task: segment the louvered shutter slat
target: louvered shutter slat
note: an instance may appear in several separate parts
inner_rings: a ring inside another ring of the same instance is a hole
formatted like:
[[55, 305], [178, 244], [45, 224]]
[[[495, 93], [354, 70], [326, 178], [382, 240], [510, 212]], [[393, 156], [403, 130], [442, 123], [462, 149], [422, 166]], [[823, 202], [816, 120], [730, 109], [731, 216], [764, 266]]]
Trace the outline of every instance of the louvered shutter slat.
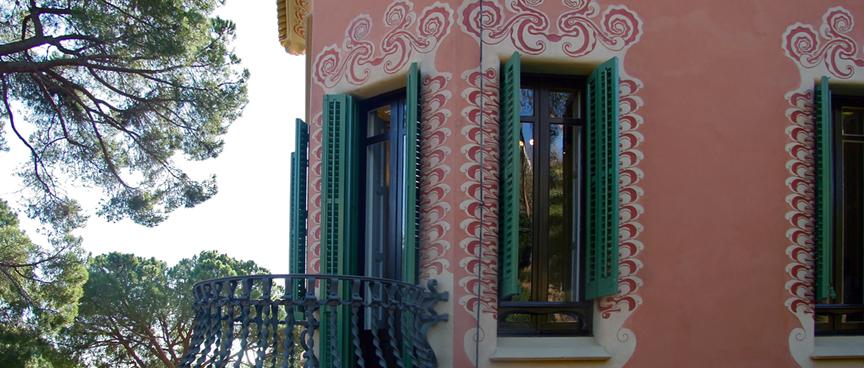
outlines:
[[411, 64], [407, 78], [406, 105], [406, 117], [405, 198], [405, 246], [403, 252], [403, 281], [414, 284], [418, 282], [419, 227], [419, 196], [420, 174], [420, 123], [419, 119], [420, 75], [417, 62]]
[[[358, 175], [358, 138], [356, 108], [353, 97], [346, 95], [324, 95], [322, 171], [322, 212], [324, 216], [322, 223], [321, 256], [322, 274], [356, 275], [357, 271], [358, 225], [357, 189]], [[340, 350], [336, 355], [340, 356], [340, 366], [350, 366], [353, 358], [351, 351], [350, 310], [345, 306], [339, 306], [336, 318], [337, 339]], [[320, 356], [323, 366], [331, 367], [335, 365], [331, 343], [331, 329], [330, 312], [322, 307], [321, 328], [321, 352]], [[338, 293], [343, 300], [350, 300], [350, 291], [348, 285], [339, 285]], [[327, 297], [330, 286], [322, 283], [322, 297]]]
[[828, 77], [823, 76], [819, 85], [815, 89], [815, 115], [814, 120], [815, 134], [816, 201], [815, 222], [815, 266], [816, 298], [817, 304], [833, 294], [831, 287], [833, 256], [833, 229], [832, 202], [833, 174], [832, 121], [831, 92], [829, 88]]
[[500, 211], [499, 240], [499, 294], [502, 299], [521, 293], [518, 278], [519, 218], [519, 187], [521, 170], [520, 159], [520, 133], [521, 129], [520, 114], [520, 86], [521, 70], [520, 55], [517, 51], [504, 66], [502, 73], [501, 90], [500, 137], [500, 175], [501, 181], [499, 211]]
[[[300, 119], [296, 119], [295, 126], [295, 152], [291, 152], [291, 200], [289, 254], [290, 258], [289, 273], [296, 274], [302, 274], [306, 272], [306, 255], [307, 221], [308, 216], [307, 207], [308, 146], [309, 135], [308, 130], [308, 125]], [[292, 298], [296, 300], [303, 298], [306, 292], [303, 280], [293, 280], [291, 287]], [[295, 318], [302, 318], [302, 309]]]
[[618, 87], [618, 59], [614, 58], [598, 66], [587, 79], [587, 113], [588, 119], [587, 156], [587, 237], [587, 256], [585, 298], [589, 299], [618, 294], [618, 227], [619, 197], [618, 192], [619, 158], [618, 138], [619, 134]]

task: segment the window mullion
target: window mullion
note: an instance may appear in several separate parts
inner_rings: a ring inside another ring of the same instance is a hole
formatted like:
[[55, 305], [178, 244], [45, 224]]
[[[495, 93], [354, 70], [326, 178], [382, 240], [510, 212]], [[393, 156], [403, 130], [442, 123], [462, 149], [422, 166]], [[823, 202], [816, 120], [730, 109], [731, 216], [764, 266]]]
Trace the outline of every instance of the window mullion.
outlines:
[[403, 219], [403, 198], [404, 192], [401, 178], [404, 158], [402, 153], [404, 149], [403, 139], [404, 135], [404, 119], [401, 100], [395, 100], [391, 106], [391, 128], [389, 134], [390, 145], [388, 174], [390, 191], [388, 201], [390, 210], [388, 220], [390, 224], [388, 234], [388, 243], [385, 247], [388, 251], [386, 264], [387, 278], [401, 280], [402, 268], [401, 256], [402, 226], [400, 219]]
[[[537, 232], [539, 240], [537, 244], [539, 265], [549, 265], [549, 226], [548, 222], [549, 210], [549, 180], [548, 176], [550, 155], [549, 153], [550, 143], [549, 135], [550, 127], [548, 119], [549, 111], [548, 88], [539, 88], [535, 95], [537, 99], [535, 110], [538, 114], [538, 122], [535, 129], [535, 155], [538, 167], [535, 171], [535, 192], [537, 196], [536, 204], [538, 224], [536, 234]], [[542, 267], [539, 275], [541, 279], [539, 283], [542, 287], [538, 287], [538, 301], [544, 302], [548, 301], [548, 293], [549, 273], [547, 267]]]

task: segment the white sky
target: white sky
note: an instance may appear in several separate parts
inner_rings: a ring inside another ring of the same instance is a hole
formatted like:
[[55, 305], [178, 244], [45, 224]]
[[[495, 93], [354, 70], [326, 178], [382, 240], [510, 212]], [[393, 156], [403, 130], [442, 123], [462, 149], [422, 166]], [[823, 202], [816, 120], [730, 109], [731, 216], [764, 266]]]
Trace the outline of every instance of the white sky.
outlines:
[[[250, 71], [249, 100], [241, 118], [234, 122], [226, 135], [224, 153], [215, 159], [183, 166], [194, 179], [206, 179], [212, 172], [217, 175], [219, 192], [214, 198], [192, 209], [177, 209], [165, 222], [154, 228], [148, 228], [126, 220], [116, 223], [109, 223], [95, 215], [99, 193], [82, 193], [92, 198], [88, 202], [79, 198], [90, 218], [86, 227], [76, 233], [84, 238], [83, 247], [94, 255], [116, 251], [157, 258], [172, 265], [203, 250], [216, 250], [242, 260], [251, 260], [275, 273], [288, 273], [288, 253], [290, 174], [290, 156], [294, 143], [294, 118], [304, 118], [305, 57], [288, 55], [278, 42], [276, 3], [272, 1], [251, 1], [231, 0], [216, 13], [237, 23], [236, 52]], [[0, 197], [16, 208], [20, 200], [20, 181], [11, 174], [13, 168], [23, 164], [28, 157], [23, 146], [12, 133], [7, 123], [5, 135], [10, 152], [0, 152]], [[35, 233], [40, 223], [26, 219], [19, 208], [22, 227], [38, 243], [44, 243]], [[77, 192], [72, 192], [72, 197], [82, 197]], [[19, 115], [17, 123], [24, 122]]]

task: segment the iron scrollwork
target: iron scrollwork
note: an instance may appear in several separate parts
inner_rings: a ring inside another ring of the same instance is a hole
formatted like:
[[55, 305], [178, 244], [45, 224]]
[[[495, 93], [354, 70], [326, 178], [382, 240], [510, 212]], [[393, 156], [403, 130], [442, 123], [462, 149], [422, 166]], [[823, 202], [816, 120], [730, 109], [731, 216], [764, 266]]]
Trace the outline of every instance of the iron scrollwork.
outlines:
[[[179, 367], [318, 367], [325, 364], [342, 367], [387, 367], [391, 366], [437, 367], [437, 360], [427, 338], [429, 327], [448, 318], [447, 314], [438, 314], [433, 307], [436, 302], [449, 299], [448, 292], [437, 292], [437, 281], [429, 280], [425, 289], [420, 286], [392, 280], [356, 276], [287, 274], [241, 276], [208, 280], [194, 285], [194, 311], [193, 332], [189, 347]], [[319, 356], [324, 346], [333, 356]], [[340, 313], [350, 313], [350, 318], [345, 319]], [[349, 321], [348, 326], [339, 320]]]

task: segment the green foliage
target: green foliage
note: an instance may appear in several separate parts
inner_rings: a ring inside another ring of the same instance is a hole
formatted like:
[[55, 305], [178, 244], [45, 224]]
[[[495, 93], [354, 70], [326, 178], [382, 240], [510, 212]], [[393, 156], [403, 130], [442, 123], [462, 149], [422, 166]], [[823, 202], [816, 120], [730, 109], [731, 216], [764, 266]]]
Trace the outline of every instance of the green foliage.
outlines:
[[80, 366], [69, 351], [64, 351], [57, 347], [50, 339], [30, 333], [19, 331], [2, 331], [0, 334], [0, 367], [41, 368], [75, 368]]
[[[151, 227], [161, 222], [174, 208], [192, 207], [211, 198], [217, 191], [215, 176], [196, 182], [178, 168], [174, 159], [204, 160], [218, 156], [224, 147], [221, 138], [246, 104], [248, 71], [239, 68], [239, 60], [229, 45], [234, 40], [235, 25], [229, 21], [210, 16], [221, 0], [29, 0], [0, 0], [0, 87], [3, 103], [0, 107], [0, 149], [17, 140], [31, 152], [31, 161], [18, 172], [29, 192], [29, 215], [56, 226], [81, 226], [84, 220], [75, 201], [66, 194], [65, 187], [69, 182], [102, 190], [104, 199], [98, 213], [113, 221], [126, 218]], [[8, 120], [11, 136], [3, 127]]]
[[82, 287], [88, 278], [84, 264], [83, 253], [79, 246], [80, 239], [67, 235], [52, 240], [52, 249], [45, 249], [33, 243], [27, 235], [19, 229], [17, 215], [10, 211], [6, 202], [0, 199], [0, 367], [58, 367], [70, 364], [55, 348], [53, 337], [60, 329], [70, 325], [78, 312], [77, 303], [83, 292]]
[[95, 257], [90, 260], [88, 268], [91, 276], [84, 288], [84, 295], [81, 299], [79, 314], [73, 327], [66, 332], [68, 344], [78, 351], [82, 360], [95, 367], [133, 366], [138, 367], [173, 367], [178, 363], [190, 341], [192, 333], [192, 286], [197, 282], [213, 278], [269, 272], [250, 261], [241, 261], [214, 251], [204, 251], [190, 259], [183, 259], [175, 266], [169, 268], [164, 262], [151, 258], [138, 257], [132, 254], [112, 253]]

